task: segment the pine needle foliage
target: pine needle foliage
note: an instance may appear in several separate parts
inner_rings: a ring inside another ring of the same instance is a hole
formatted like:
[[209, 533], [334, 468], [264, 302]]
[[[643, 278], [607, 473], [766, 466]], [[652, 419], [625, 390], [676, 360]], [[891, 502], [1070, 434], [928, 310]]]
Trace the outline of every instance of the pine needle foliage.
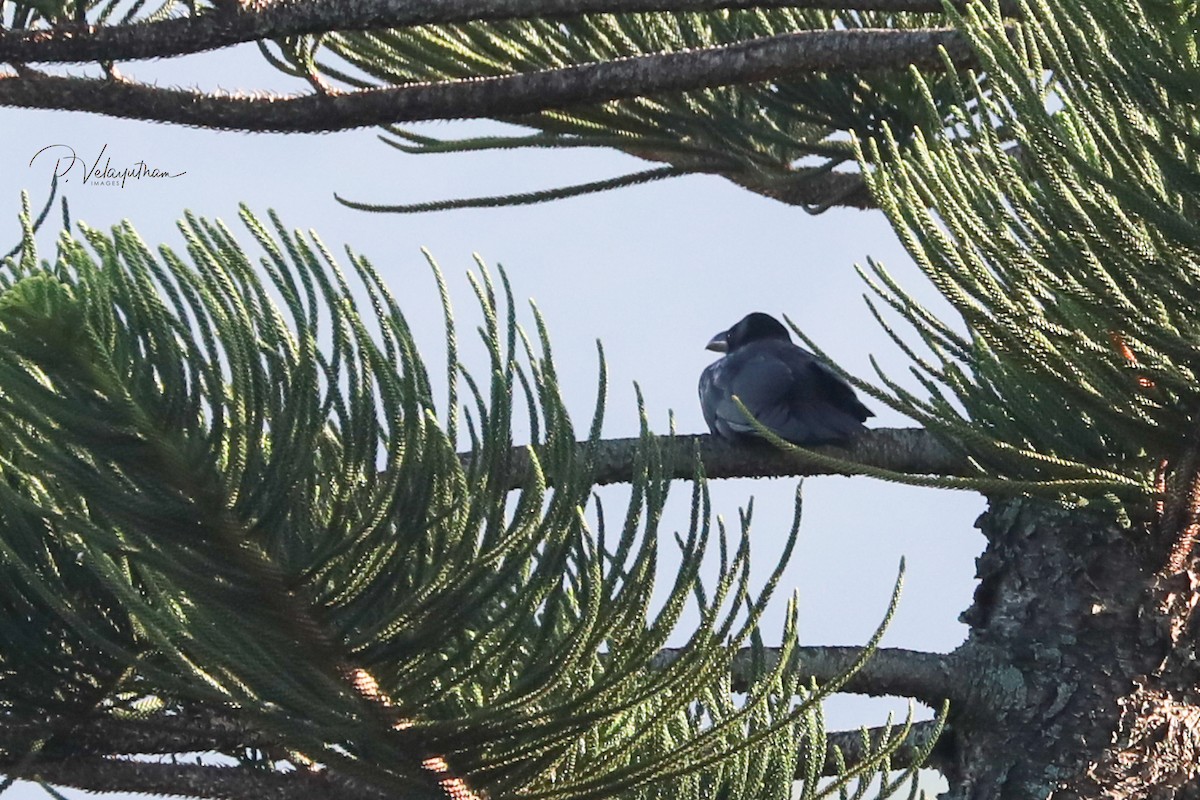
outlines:
[[[295, 74], [324, 76], [356, 86], [470, 79], [739, 42], [797, 30], [954, 25], [969, 39], [979, 68], [902, 74], [808, 74], [768, 83], [616, 102], [507, 120], [537, 129], [533, 135], [445, 142], [396, 130], [392, 145], [416, 153], [502, 147], [610, 146], [682, 168], [717, 171], [757, 191], [855, 162], [910, 253], [963, 319], [943, 322], [914, 301], [879, 263], [862, 270], [876, 298], [873, 308], [889, 333], [884, 305], [912, 324], [923, 346], [892, 336], [913, 359], [919, 391], [883, 375], [881, 387], [863, 387], [928, 427], [977, 464], [978, 478], [952, 483], [990, 493], [1034, 493], [1080, 502], [1097, 497], [1143, 513], [1165, 466], [1178, 462], [1190, 444], [1197, 411], [1196, 375], [1195, 120], [1190, 71], [1196, 63], [1196, 22], [1189, 3], [1075, 0], [1063, 5], [1030, 0], [1005, 16], [995, 2], [978, 2], [937, 15], [781, 9], [615, 15], [437, 26], [297, 40], [283, 49]], [[388, 210], [421, 210], [538, 199], [533, 195], [417, 204]], [[943, 478], [879, 476], [947, 485]]]
[[[354, 206], [408, 212], [452, 207], [526, 203], [619, 187], [688, 172], [717, 173], [768, 196], [783, 196], [808, 181], [825, 179], [836, 167], [854, 168], [854, 151], [847, 135], [850, 131], [864, 138], [880, 133], [886, 123], [896, 131], [932, 123], [912, 116], [909, 109], [920, 108], [917, 82], [904, 73], [857, 74], [815, 71], [768, 82], [612, 102], [501, 119], [537, 131], [445, 141], [394, 126], [383, 141], [408, 153], [440, 153], [492, 149], [596, 147], [616, 148], [639, 157], [672, 165], [673, 171], [650, 170], [591, 184], [536, 193], [404, 206]], [[299, 77], [332, 81], [356, 88], [424, 82], [466, 81], [483, 77], [532, 73], [637, 56], [728, 46], [794, 32], [876, 28], [907, 30], [945, 24], [941, 14], [866, 12], [783, 8], [674, 13], [603, 14], [425, 26], [371, 32], [333, 32], [281, 42], [281, 55], [267, 54], [273, 63]], [[934, 81], [934, 93], [949, 91], [951, 78], [943, 88]]]
[[12, 29], [34, 28], [74, 23], [88, 23], [96, 25], [110, 25], [157, 21], [185, 11], [195, 11], [196, 2], [185, 0], [160, 0], [154, 3], [143, 0], [45, 0], [11, 0], [3, 3], [3, 11], [8, 17], [7, 28]]
[[[819, 796], [825, 754], [819, 702], [839, 685], [805, 684], [795, 657], [794, 601], [774, 659], [763, 648], [757, 624], [798, 535], [799, 510], [779, 566], [756, 595], [749, 579], [749, 512], [735, 538], [711, 520], [703, 476], [697, 473], [678, 572], [655, 600], [659, 526], [669, 483], [646, 425], [624, 523], [612, 532], [592, 495], [589, 463], [557, 388], [547, 334], [539, 319], [532, 339], [518, 326], [509, 286], [483, 270], [476, 279], [489, 377], [477, 382], [461, 367], [447, 293], [436, 268], [447, 319], [449, 398], [441, 408], [404, 316], [368, 259], [348, 251], [348, 270], [316, 236], [289, 232], [273, 215], [266, 223], [244, 209], [241, 218], [261, 253], [249, 256], [226, 225], [188, 215], [180, 224], [188, 253], [147, 246], [129, 224], [60, 237], [54, 263], [39, 261], [28, 216], [22, 252], [0, 272], [0, 709], [7, 727], [30, 731], [28, 742], [0, 747], [5, 762], [35, 775], [38, 759], [72, 746], [71, 731], [86, 722], [124, 721], [149, 727], [198, 716], [233, 720], [257, 741], [211, 744], [249, 770], [326, 767], [365, 796], [573, 798], [790, 798], [796, 778], [807, 776], [806, 796]], [[885, 774], [900, 737], [892, 736], [858, 765], [844, 765], [832, 792], [852, 781], [898, 790]], [[531, 476], [517, 493], [508, 490], [506, 467], [517, 413], [527, 414], [533, 443]], [[677, 660], [650, 668], [687, 609], [700, 620]], [[730, 665], [743, 645], [758, 655], [743, 698], [734, 699]], [[715, 543], [720, 563], [715, 584], [701, 588], [702, 562]], [[597, 441], [603, 410], [603, 380], [588, 439]], [[460, 411], [472, 458], [457, 453]]]
[[[970, 39], [989, 78], [990, 93], [978, 91], [970, 74], [954, 106], [954, 124], [933, 137], [919, 130], [910, 142], [891, 134], [858, 142], [860, 159], [878, 166], [867, 174], [871, 188], [915, 260], [966, 323], [957, 331], [917, 305], [877, 263], [865, 271], [876, 296], [910, 322], [933, 357], [915, 357], [915, 372], [930, 394], [922, 399], [889, 380], [880, 396], [961, 446], [988, 475], [1014, 480], [1097, 479], [1108, 484], [1109, 492], [1142, 505], [1154, 491], [1155, 474], [1193, 447], [1200, 401], [1196, 375], [1200, 372], [1200, 254], [1195, 190], [1200, 181], [1194, 80], [1197, 65], [1195, 9], [1191, 4], [1031, 0], [1023, 4], [1022, 25], [1007, 34], [993, 5], [975, 3], [957, 22]], [[939, 104], [927, 95], [929, 112]]]

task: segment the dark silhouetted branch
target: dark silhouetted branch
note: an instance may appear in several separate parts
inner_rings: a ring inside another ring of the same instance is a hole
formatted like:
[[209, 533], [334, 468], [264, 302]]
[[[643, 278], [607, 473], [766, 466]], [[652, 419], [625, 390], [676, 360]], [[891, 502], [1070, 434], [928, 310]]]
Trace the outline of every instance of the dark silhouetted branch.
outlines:
[[944, 47], [952, 64], [966, 66], [974, 61], [970, 45], [957, 31], [941, 28], [921, 30], [842, 30], [797, 32], [720, 47], [631, 58], [516, 75], [294, 96], [212, 93], [148, 85], [126, 80], [51, 76], [26, 69], [0, 79], [0, 105], [30, 108], [79, 110], [114, 116], [218, 129], [287, 132], [314, 132], [433, 119], [506, 118], [548, 110], [663, 93], [693, 90], [776, 79], [798, 71], [865, 71], [917, 67], [934, 70], [946, 68], [940, 53]]
[[[538, 17], [565, 17], [588, 13], [681, 12], [719, 9], [779, 7], [869, 11], [942, 13], [940, 0], [318, 0], [300, 3], [277, 0], [250, 4], [237, 3], [222, 11], [152, 22], [109, 26], [62, 25], [47, 29], [9, 31], [0, 35], [0, 61], [35, 63], [129, 60], [169, 57], [217, 49], [241, 43], [334, 31], [355, 31], [423, 25]], [[1004, 2], [1001, 8], [1009, 15], [1017, 14], [1016, 3]]]
[[[162, 763], [90, 757], [78, 757], [54, 761], [37, 760], [26, 770], [11, 776], [94, 792], [114, 791], [229, 800], [383, 800], [390, 795], [360, 785], [338, 780], [327, 773], [296, 770], [287, 773], [260, 768]], [[432, 800], [432, 796], [413, 793], [414, 798]], [[0, 771], [11, 769], [0, 764]]]
[[[913, 723], [906, 739], [891, 756], [890, 766], [894, 769], [905, 769], [915, 766], [924, 766], [934, 769], [942, 770], [942, 760], [936, 746], [924, 764], [917, 764], [917, 758], [923, 750], [927, 748], [938, 727], [935, 721]], [[862, 731], [839, 731], [827, 733], [827, 750], [824, 773], [827, 777], [836, 774], [836, 761], [832, 748], [837, 747], [848, 765], [860, 763], [871, 753], [864, 745]], [[896, 737], [902, 726], [893, 726], [889, 728], [873, 728], [866, 731], [872, 746], [877, 748], [882, 736], [887, 735]]]
[[279, 746], [279, 742], [261, 731], [250, 728], [233, 718], [214, 713], [189, 712], [169, 715], [152, 715], [142, 719], [120, 719], [104, 716], [78, 721], [64, 728], [61, 721], [52, 719], [25, 722], [9, 721], [0, 728], [0, 751], [19, 752], [28, 748], [29, 743], [47, 739], [39, 755], [51, 760], [72, 756], [163, 755], [188, 752], [213, 752], [236, 753], [246, 748], [269, 749]]

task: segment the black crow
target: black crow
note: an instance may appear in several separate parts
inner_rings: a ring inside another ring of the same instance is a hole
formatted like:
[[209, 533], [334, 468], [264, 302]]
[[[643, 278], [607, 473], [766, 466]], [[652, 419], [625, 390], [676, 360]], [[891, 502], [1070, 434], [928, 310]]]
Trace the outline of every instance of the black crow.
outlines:
[[793, 344], [786, 328], [770, 315], [755, 312], [748, 315], [731, 328], [715, 336], [707, 345], [707, 349], [727, 354], [706, 368], [700, 377], [699, 394], [704, 417], [712, 434], [733, 440], [757, 437], [754, 428], [732, 399], [735, 394], [759, 422], [785, 440], [802, 445], [845, 442], [865, 429], [862, 423], [873, 414], [857, 398], [851, 386], [813, 354]]

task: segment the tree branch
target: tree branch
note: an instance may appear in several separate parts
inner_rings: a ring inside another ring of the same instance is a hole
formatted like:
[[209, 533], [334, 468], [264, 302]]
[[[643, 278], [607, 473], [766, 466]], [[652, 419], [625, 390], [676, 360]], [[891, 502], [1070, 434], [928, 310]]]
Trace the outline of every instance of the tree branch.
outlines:
[[[849, 678], [842, 688], [841, 692], [871, 696], [890, 696], [909, 697], [936, 708], [948, 698], [957, 707], [956, 701], [962, 697], [955, 689], [958, 682], [952, 655], [897, 648], [879, 648], [859, 671]], [[855, 646], [812, 646], [797, 648], [796, 652], [805, 673], [820, 683], [827, 683], [837, 678], [852, 666], [862, 654], [862, 648]], [[752, 660], [750, 651], [744, 648], [735, 659], [733, 670], [734, 690], [746, 684]]]
[[[139, 724], [124, 724], [114, 720], [98, 720], [88, 726], [99, 738], [78, 727], [73, 730], [69, 743], [75, 755], [53, 755], [51, 750], [44, 751], [27, 769], [1, 764], [14, 777], [40, 779], [52, 784], [90, 791], [123, 791], [201, 797], [244, 798], [276, 798], [280, 800], [348, 800], [355, 798], [385, 798], [384, 794], [338, 778], [327, 771], [311, 772], [300, 770], [288, 772], [199, 764], [172, 764], [97, 757], [87, 743], [101, 744], [105, 735], [111, 737], [107, 751], [116, 754], [130, 752], [178, 753], [211, 750], [181, 731], [175, 747], [167, 751], [156, 744], [145, 750], [142, 745], [151, 740], [136, 730]], [[862, 730], [828, 733], [823, 775], [835, 775], [837, 762], [833, 750], [837, 747], [848, 766], [864, 761], [872, 749], [864, 746]], [[931, 721], [914, 723], [907, 737], [891, 757], [891, 767], [901, 770], [916, 765], [916, 756], [927, 747], [937, 725]], [[0, 729], [0, 740], [26, 746], [24, 735], [32, 729], [30, 725], [21, 725], [22, 731]], [[885, 733], [893, 737], [899, 733], [899, 726], [866, 730], [874, 748]], [[934, 750], [924, 766], [939, 770], [938, 750]], [[80, 747], [89, 754], [81, 757]]]
[[297, 770], [285, 773], [268, 769], [190, 764], [176, 764], [89, 757], [53, 761], [38, 760], [26, 770], [16, 773], [11, 766], [0, 765], [12, 777], [43, 781], [53, 785], [70, 787], [92, 792], [115, 791], [229, 800], [386, 800], [389, 795], [362, 785], [338, 779], [328, 773]]
[[897, 69], [911, 65], [936, 71], [946, 67], [939, 54], [944, 47], [953, 65], [973, 64], [972, 48], [955, 30], [941, 28], [920, 30], [842, 30], [797, 32], [719, 47], [644, 56], [501, 77], [479, 78], [332, 93], [266, 97], [157, 87], [125, 80], [51, 76], [27, 70], [0, 78], [0, 105], [29, 108], [78, 110], [114, 116], [211, 128], [250, 131], [317, 132], [422, 120], [462, 118], [505, 118], [572, 106], [775, 79], [794, 72]]
[[[918, 766], [922, 766], [943, 771], [944, 760], [936, 746], [924, 764], [917, 764], [917, 756], [927, 747], [938, 726], [934, 721], [915, 722], [911, 727], [908, 735], [891, 757], [891, 767], [898, 770]], [[826, 757], [822, 774], [829, 776], [836, 774], [836, 759], [833, 753], [835, 745], [840, 751], [847, 765], [859, 764], [869, 755], [870, 749], [864, 747], [862, 731], [840, 731], [827, 733]], [[889, 729], [883, 727], [867, 729], [866, 733], [875, 747], [885, 733], [893, 737], [898, 736], [898, 726], [893, 726]], [[801, 771], [796, 777], [802, 777]]]
[[269, 751], [281, 743], [260, 730], [248, 727], [234, 718], [215, 713], [189, 712], [125, 720], [104, 715], [82, 720], [64, 728], [62, 720], [20, 721], [8, 720], [0, 729], [0, 751], [22, 752], [28, 749], [30, 743], [49, 737], [38, 756], [52, 759], [83, 755], [165, 755], [188, 752], [213, 752], [234, 753], [250, 747]]
[[832, 205], [864, 210], [877, 208], [861, 174], [848, 172], [830, 172], [817, 176], [799, 172], [784, 182], [766, 183], [754, 177], [746, 178], [735, 172], [726, 171], [719, 174], [742, 188], [786, 204], [796, 206], [815, 207], [819, 210]]
[[[963, 685], [965, 677], [956, 656], [895, 648], [878, 648], [871, 657], [838, 691], [850, 694], [909, 697], [937, 708], [948, 698], [954, 708], [961, 711], [970, 693]], [[805, 678], [826, 684], [838, 679], [856, 663], [863, 651], [861, 647], [816, 646], [795, 648], [801, 667], [800, 672]], [[755, 662], [753, 649], [743, 647], [734, 657], [731, 673], [733, 692], [747, 691]], [[651, 668], [661, 668], [677, 659], [683, 650], [666, 647], [651, 660]], [[768, 670], [779, 656], [780, 648], [765, 648], [765, 664]]]
[[[227, 10], [153, 22], [110, 26], [65, 25], [49, 29], [8, 31], [0, 36], [0, 60], [39, 63], [163, 58], [217, 49], [245, 42], [338, 31], [353, 31], [475, 21], [491, 21], [535, 17], [564, 17], [592, 13], [679, 12], [745, 8], [797, 8], [899, 12], [943, 13], [941, 0], [313, 0], [303, 3], [276, 0], [266, 3], [234, 4]], [[1016, 2], [1003, 1], [1002, 12], [1014, 16], [1018, 11]]]
[[[735, 443], [710, 435], [659, 436], [658, 445], [665, 475], [671, 479], [686, 480], [695, 478], [699, 459], [707, 478], [774, 477], [844, 474], [764, 443]], [[903, 473], [925, 475], [968, 475], [968, 463], [947, 450], [934, 436], [924, 429], [871, 429], [845, 447], [821, 446], [812, 448], [818, 452], [868, 466]], [[636, 455], [640, 442], [636, 437], [600, 441], [590, 453], [594, 466], [593, 476], [597, 485], [631, 482], [634, 474]], [[512, 490], [525, 485], [531, 473], [528, 447], [518, 446], [510, 451], [505, 482]], [[458, 455], [466, 466], [471, 463], [472, 453], [465, 452]], [[586, 443], [576, 445], [582, 451]]]
[[[80, 721], [62, 736], [52, 736], [62, 721], [10, 722], [0, 729], [0, 752], [25, 753], [30, 743], [51, 735], [36, 757], [23, 766], [20, 760], [0, 760], [0, 771], [90, 791], [116, 790], [202, 797], [246, 798], [259, 797], [299, 800], [382, 796], [328, 772], [287, 772], [208, 765], [184, 765], [128, 760], [111, 756], [168, 755], [196, 752], [236, 753], [248, 747], [269, 751], [277, 750], [280, 742], [217, 712], [186, 712], [137, 720], [120, 720], [105, 716]], [[907, 694], [908, 677], [895, 677], [910, 672], [926, 672], [952, 657], [901, 650], [881, 650], [861, 673], [872, 672], [862, 682], [881, 681], [882, 690], [861, 689], [865, 694]], [[812, 647], [798, 651], [810, 676], [821, 682], [833, 679], [856, 659], [861, 649]], [[861, 730], [829, 733], [823, 775], [836, 775], [835, 745], [849, 766], [863, 761], [873, 748], [864, 746]], [[933, 722], [914, 723], [907, 738], [891, 756], [891, 767], [899, 770], [915, 765], [916, 757], [927, 746], [936, 726]], [[734, 690], [745, 691], [750, 654], [744, 650], [735, 660], [733, 670]], [[676, 658], [677, 650], [662, 652], [652, 666], [660, 667]], [[887, 729], [882, 727], [866, 730], [875, 748]], [[940, 768], [936, 749], [930, 756], [927, 766]], [[893, 725], [889, 735], [897, 736], [899, 728]], [[854, 679], [845, 690], [856, 691]]]

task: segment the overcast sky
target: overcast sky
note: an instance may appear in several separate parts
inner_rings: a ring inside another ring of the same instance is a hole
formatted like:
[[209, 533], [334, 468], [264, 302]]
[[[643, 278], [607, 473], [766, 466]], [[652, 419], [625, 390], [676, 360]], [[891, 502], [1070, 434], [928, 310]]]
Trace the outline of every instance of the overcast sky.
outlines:
[[[368, 256], [394, 291], [430, 363], [439, 364], [443, 328], [436, 290], [419, 248], [429, 247], [450, 280], [462, 339], [480, 322], [465, 275], [474, 254], [506, 268], [519, 300], [534, 299], [548, 322], [564, 392], [579, 425], [590, 417], [597, 376], [594, 340], [603, 340], [610, 370], [606, 437], [637, 435], [633, 382], [640, 383], [654, 429], [666, 431], [671, 410], [681, 433], [705, 430], [696, 397], [696, 377], [714, 355], [703, 349], [709, 338], [752, 310], [791, 316], [848, 370], [869, 378], [872, 354], [890, 374], [901, 375], [908, 365], [867, 312], [853, 267], [870, 256], [882, 261], [922, 298], [933, 298], [880, 213], [835, 210], [817, 218], [746, 192], [716, 177], [698, 176], [539, 206], [403, 216], [366, 214], [341, 207], [332, 194], [369, 202], [398, 203], [534, 190], [617, 175], [645, 168], [645, 162], [609, 152], [562, 151], [411, 156], [381, 145], [372, 130], [306, 136], [221, 133], [67, 113], [0, 109], [6, 145], [0, 153], [0, 247], [5, 252], [18, 241], [19, 189], [29, 189], [38, 205], [45, 198], [57, 148], [29, 161], [47, 145], [67, 145], [89, 165], [103, 152], [115, 168], [140, 162], [178, 177], [126, 181], [126, 185], [84, 185], [79, 169], [64, 184], [74, 219], [102, 228], [129, 218], [152, 247], [164, 241], [182, 251], [174, 222], [187, 210], [234, 225], [239, 201], [262, 213], [274, 208], [291, 228], [313, 229], [339, 254], [345, 244]], [[907, 556], [908, 574], [900, 609], [883, 645], [945, 652], [961, 642], [967, 629], [956, 620], [974, 590], [974, 559], [984, 543], [972, 524], [985, 505], [978, 495], [894, 486], [864, 478], [816, 477], [804, 482], [805, 514], [799, 546], [765, 629], [767, 642], [777, 638], [787, 592], [799, 591], [804, 644], [859, 644], [869, 638], [885, 609], [901, 555]], [[714, 482], [714, 509], [732, 521], [751, 495], [756, 501], [753, 560], [762, 576], [770, 569], [789, 528], [794, 479]], [[297, 90], [261, 63], [255, 49], [244, 49], [172, 63], [131, 65], [122, 72], [168, 85]], [[830, 729], [881, 724], [889, 708], [902, 714], [905, 704], [840, 698], [828, 706]], [[662, 529], [664, 536], [687, 527], [688, 485], [678, 483]], [[911, 424], [870, 401], [876, 427]], [[417, 129], [427, 135], [454, 135], [474, 128], [432, 122]], [[467, 367], [480, 374], [487, 369], [480, 349], [466, 350]], [[30, 786], [15, 793], [19, 799], [46, 796]], [[532, 323], [525, 305], [520, 320]]]

